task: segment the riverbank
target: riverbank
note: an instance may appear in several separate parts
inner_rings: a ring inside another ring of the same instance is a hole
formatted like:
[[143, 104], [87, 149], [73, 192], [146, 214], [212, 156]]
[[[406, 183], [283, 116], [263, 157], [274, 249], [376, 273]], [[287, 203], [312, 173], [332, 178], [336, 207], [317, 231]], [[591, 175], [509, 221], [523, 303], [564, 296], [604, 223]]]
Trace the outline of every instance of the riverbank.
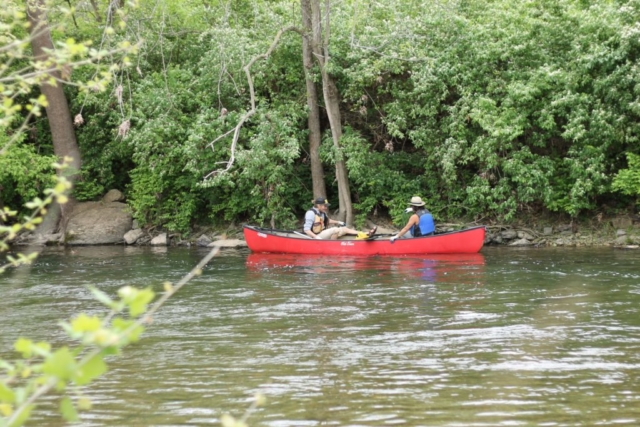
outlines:
[[580, 220], [567, 221], [562, 218], [526, 218], [508, 225], [496, 224], [487, 224], [487, 238], [484, 244], [491, 245], [526, 246], [544, 247], [549, 246], [586, 247], [612, 247], [634, 249], [640, 246], [640, 218], [636, 215], [619, 215], [607, 217], [599, 214], [594, 217]]
[[[607, 218], [599, 217], [589, 220], [566, 222], [561, 219], [547, 218], [539, 218], [524, 220], [506, 224], [489, 223], [445, 222], [437, 224], [437, 232], [445, 232], [478, 225], [485, 225], [487, 229], [485, 246], [536, 247], [611, 247], [629, 249], [640, 249], [640, 218], [628, 215], [620, 215]], [[244, 241], [242, 227], [233, 225], [216, 229], [203, 227], [193, 230], [192, 237], [187, 238], [177, 235], [169, 235], [169, 244], [181, 246], [211, 246], [216, 243], [222, 243], [228, 246]], [[378, 226], [377, 234], [393, 234], [400, 230], [385, 218], [374, 218], [368, 220], [362, 229], [369, 229]]]
[[[173, 233], [158, 227], [140, 227], [137, 222], [131, 218], [128, 207], [124, 203], [103, 201], [102, 203], [92, 203], [79, 210], [80, 214], [72, 218], [67, 227], [66, 234], [54, 233], [46, 235], [22, 235], [14, 243], [18, 245], [33, 244], [83, 246], [110, 244], [120, 244], [142, 246], [186, 246], [211, 247], [215, 245], [226, 247], [242, 247], [246, 246], [241, 225], [232, 224], [221, 227], [195, 226], [189, 233]], [[492, 220], [469, 222], [464, 220], [436, 222], [437, 232], [448, 232], [473, 226], [484, 225], [487, 231], [484, 246], [535, 247], [612, 247], [630, 249], [640, 248], [640, 217], [636, 215], [619, 215], [607, 217], [600, 215], [580, 220], [567, 220], [567, 218], [533, 215], [529, 217], [521, 216], [518, 221], [502, 223]], [[368, 230], [376, 226], [378, 235], [391, 235], [400, 231], [388, 217], [375, 216], [368, 219], [360, 229]], [[114, 217], [113, 212], [119, 213]]]

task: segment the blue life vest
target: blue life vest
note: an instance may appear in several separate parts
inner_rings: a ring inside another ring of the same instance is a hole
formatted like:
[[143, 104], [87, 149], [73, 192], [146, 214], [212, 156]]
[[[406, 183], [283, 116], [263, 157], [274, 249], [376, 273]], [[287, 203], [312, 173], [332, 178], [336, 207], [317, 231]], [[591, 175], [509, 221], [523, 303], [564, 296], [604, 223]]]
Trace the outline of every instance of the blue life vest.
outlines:
[[419, 223], [410, 228], [410, 232], [413, 237], [417, 237], [429, 235], [434, 233], [435, 229], [433, 218], [431, 213], [425, 209], [422, 209], [416, 212], [419, 218]]

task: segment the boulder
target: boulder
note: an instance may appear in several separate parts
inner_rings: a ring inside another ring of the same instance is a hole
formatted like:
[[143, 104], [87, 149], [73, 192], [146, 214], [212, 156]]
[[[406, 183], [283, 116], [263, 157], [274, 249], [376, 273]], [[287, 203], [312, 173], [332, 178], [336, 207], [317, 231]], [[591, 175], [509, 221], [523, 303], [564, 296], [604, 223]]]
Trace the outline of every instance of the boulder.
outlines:
[[127, 205], [122, 203], [116, 202], [105, 203], [101, 202], [84, 202], [75, 205], [69, 217], [66, 227], [65, 243], [69, 245], [88, 245], [117, 244], [123, 242], [123, 236], [131, 229], [132, 221], [132, 216]]
[[506, 240], [511, 240], [517, 238], [517, 232], [514, 230], [505, 230], [500, 233], [501, 237]]
[[168, 242], [167, 233], [163, 233], [153, 238], [150, 243], [151, 246], [166, 246]]
[[530, 246], [532, 243], [528, 240], [524, 238], [523, 238], [516, 240], [509, 244], [509, 246]]
[[124, 239], [126, 244], [131, 245], [135, 243], [139, 240], [138, 239], [144, 235], [144, 231], [143, 230], [138, 228], [139, 229], [134, 229], [129, 231], [124, 235]]
[[573, 246], [573, 242], [570, 239], [560, 238], [556, 240], [555, 239], [554, 245], [557, 246]]
[[528, 232], [522, 231], [518, 231], [517, 233], [517, 237], [520, 239], [534, 240], [534, 237], [530, 234]]
[[205, 234], [204, 234], [197, 238], [196, 242], [195, 242], [197, 246], [202, 247], [206, 247], [211, 243], [211, 239]]
[[105, 203], [117, 202], [121, 202], [124, 201], [124, 197], [123, 193], [118, 190], [112, 189], [107, 192], [103, 197], [102, 201]]

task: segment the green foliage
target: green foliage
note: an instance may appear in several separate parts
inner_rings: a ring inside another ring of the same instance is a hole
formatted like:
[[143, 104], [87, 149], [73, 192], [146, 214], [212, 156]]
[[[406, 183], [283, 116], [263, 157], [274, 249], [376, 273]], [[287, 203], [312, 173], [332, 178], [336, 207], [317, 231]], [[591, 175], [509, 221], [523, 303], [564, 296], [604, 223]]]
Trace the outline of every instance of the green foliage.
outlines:
[[148, 305], [154, 297], [154, 292], [149, 288], [141, 290], [130, 287], [122, 287], [118, 292], [120, 300], [113, 300], [101, 291], [93, 288], [94, 296], [109, 308], [109, 312], [103, 316], [80, 314], [69, 321], [60, 324], [68, 336], [78, 344], [74, 347], [64, 346], [54, 351], [48, 342], [34, 342], [25, 338], [19, 338], [14, 345], [14, 350], [20, 355], [20, 359], [13, 361], [0, 360], [0, 426], [20, 426], [24, 424], [36, 406], [37, 398], [53, 389], [60, 395], [60, 413], [66, 421], [78, 421], [78, 411], [90, 409], [91, 401], [83, 395], [80, 387], [89, 384], [108, 370], [104, 357], [120, 352], [125, 346], [138, 340], [143, 331], [144, 315]]
[[296, 220], [292, 213], [297, 206], [306, 206], [310, 197], [303, 197], [304, 190], [300, 181], [296, 179], [298, 174], [294, 161], [298, 158], [300, 150], [299, 141], [300, 136], [297, 121], [301, 118], [293, 105], [283, 111], [272, 111], [269, 115], [260, 111], [255, 119], [257, 124], [246, 147], [239, 147], [235, 157], [239, 171], [226, 174], [218, 174], [204, 186], [226, 189], [225, 199], [230, 203], [213, 205], [211, 214], [215, 216], [222, 214], [225, 220], [229, 221], [238, 216], [249, 214], [250, 219], [260, 224], [268, 224], [272, 221], [282, 227], [293, 227]]
[[[631, 17], [638, 9], [638, 2], [631, 1], [621, 8], [612, 3], [597, 2], [587, 10], [569, 1], [553, 2], [517, 2], [505, 0], [487, 3], [467, 2], [457, 8], [427, 7], [420, 10], [394, 2], [376, 5], [365, 18], [361, 16], [357, 44], [381, 47], [358, 51], [344, 47], [350, 65], [344, 71], [343, 86], [352, 110], [348, 118], [375, 145], [399, 148], [424, 159], [423, 173], [430, 186], [422, 192], [435, 192], [432, 203], [444, 205], [447, 217], [459, 214], [513, 218], [525, 206], [539, 206], [573, 215], [595, 207], [598, 197], [606, 196], [609, 190], [609, 172], [626, 145], [637, 139], [637, 111], [633, 111], [638, 86], [633, 86], [634, 66], [638, 42]], [[389, 18], [394, 10], [402, 10], [402, 27]], [[405, 180], [414, 171], [403, 169]], [[399, 37], [383, 36], [389, 32]]]
[[[129, 171], [133, 166], [131, 159], [132, 151], [123, 139], [117, 135], [117, 130], [123, 119], [118, 107], [118, 101], [114, 94], [106, 92], [100, 93], [81, 93], [71, 92], [71, 108], [76, 111], [82, 111], [83, 125], [76, 127], [76, 136], [83, 159], [81, 175], [74, 184], [74, 196], [78, 201], [97, 200], [112, 188], [123, 190], [130, 182]], [[77, 70], [75, 76], [80, 79], [87, 78], [90, 70]]]
[[[39, 155], [34, 146], [17, 142], [7, 148], [4, 155], [0, 155], [0, 205], [20, 207], [20, 213], [27, 213], [24, 209], [25, 204], [41, 194], [44, 189], [53, 184], [51, 176], [54, 171], [52, 164], [56, 161], [55, 156]], [[0, 146], [3, 138], [0, 135]]]
[[[67, 194], [71, 188], [71, 184], [62, 173], [63, 173], [73, 159], [65, 158], [63, 164], [52, 164], [52, 168], [60, 170], [61, 173], [52, 178], [53, 188], [46, 188], [43, 192], [46, 196], [44, 200], [36, 196], [24, 206], [31, 211], [31, 214], [23, 218], [17, 218], [18, 212], [5, 206], [0, 211], [0, 254], [8, 251], [10, 242], [14, 240], [18, 234], [23, 231], [33, 231], [37, 225], [41, 223], [44, 216], [47, 212], [48, 207], [55, 201], [60, 204], [65, 204], [68, 200]], [[26, 264], [30, 264], [36, 257], [39, 252], [35, 252], [26, 255], [18, 253], [17, 257], [7, 256], [7, 264], [0, 264], [0, 275], [10, 266], [16, 267]]]
[[[355, 188], [355, 192], [358, 196], [355, 206], [360, 213], [356, 218], [356, 226], [363, 226], [368, 213], [376, 211], [382, 208], [388, 209], [397, 226], [406, 222], [403, 213], [408, 199], [414, 194], [425, 194], [425, 200], [429, 200], [432, 193], [428, 189], [428, 183], [423, 174], [423, 164], [420, 159], [402, 152], [395, 153], [370, 151], [366, 140], [358, 135], [350, 128], [345, 128], [345, 132], [341, 141], [344, 152], [347, 158], [347, 167], [349, 171], [349, 177]], [[400, 171], [411, 171], [415, 173], [411, 176], [406, 176]], [[430, 210], [438, 208], [430, 204]]]
[[621, 169], [615, 176], [612, 183], [612, 187], [614, 191], [617, 191], [630, 196], [636, 196], [636, 203], [640, 202], [640, 182], [640, 155], [639, 155], [630, 152], [626, 153], [628, 164], [628, 169]]
[[[129, 63], [127, 55], [135, 52], [136, 48], [126, 41], [116, 42], [112, 47], [110, 35], [115, 32], [113, 28], [105, 28], [100, 50], [90, 47], [90, 42], [83, 41], [79, 42], [70, 35], [63, 36], [64, 21], [74, 19], [73, 10], [50, 1], [42, 2], [46, 15], [54, 18], [47, 21], [48, 29], [55, 39], [55, 49], [47, 54], [46, 58], [33, 58], [30, 49], [30, 36], [26, 30], [29, 26], [24, 3], [10, 0], [4, 2], [0, 12], [0, 61], [2, 72], [0, 83], [0, 129], [16, 128], [7, 142], [0, 146], [0, 154], [15, 141], [21, 138], [31, 118], [40, 116], [44, 108], [48, 106], [48, 101], [44, 95], [31, 93], [33, 89], [43, 84], [62, 84], [69, 71], [82, 65], [92, 65], [93, 73], [90, 79], [73, 82], [81, 91], [96, 90], [104, 90], [111, 79], [112, 72]], [[115, 13], [122, 18], [127, 8], [118, 8]], [[113, 56], [108, 64], [102, 65], [103, 58], [108, 55]], [[120, 56], [120, 61], [115, 60], [115, 55]]]
[[[296, 66], [274, 67], [260, 63], [256, 68], [255, 84], [266, 88], [259, 96], [261, 112], [243, 127], [235, 158], [238, 168], [204, 183], [202, 178], [211, 172], [222, 168], [231, 155], [229, 144], [233, 134], [214, 142], [217, 137], [231, 131], [248, 107], [247, 98], [238, 95], [246, 92], [246, 81], [240, 68], [247, 59], [268, 47], [264, 39], [251, 37], [252, 31], [221, 27], [212, 29], [200, 35], [201, 42], [194, 41], [196, 53], [187, 61], [150, 74], [138, 84], [132, 98], [138, 107], [132, 113], [132, 127], [130, 135], [125, 140], [135, 166], [129, 171], [130, 183], [127, 187], [127, 197], [136, 217], [143, 224], [161, 225], [170, 230], [185, 232], [196, 222], [210, 221], [216, 223], [244, 218], [261, 223], [274, 221], [280, 226], [291, 226], [295, 220], [294, 212], [303, 183], [294, 178], [300, 174], [294, 161], [299, 157], [304, 115], [298, 104], [287, 100], [282, 89], [295, 88], [295, 83], [304, 84], [298, 58], [287, 49], [277, 54]], [[265, 98], [279, 99], [274, 109]], [[293, 186], [282, 186], [281, 182], [292, 182]], [[220, 44], [219, 39], [226, 39], [228, 43]], [[298, 72], [289, 73], [290, 68]]]
[[[335, 195], [334, 158], [345, 156], [359, 225], [370, 214], [388, 214], [398, 223], [405, 222], [401, 212], [410, 195], [421, 195], [439, 220], [453, 217], [515, 219], [522, 210], [545, 210], [575, 216], [611, 198], [611, 180], [622, 166], [623, 153], [636, 151], [640, 130], [640, 89], [636, 61], [640, 46], [635, 27], [640, 6], [636, 0], [613, 2], [535, 1], [406, 2], [393, 0], [361, 6], [353, 2], [332, 3], [329, 71], [337, 82], [345, 131], [340, 151], [328, 142], [321, 147], [329, 198]], [[83, 174], [75, 193], [80, 200], [95, 199], [110, 188], [123, 189], [140, 223], [185, 232], [197, 222], [216, 223], [246, 221], [292, 226], [307, 205], [311, 191], [306, 129], [306, 98], [299, 34], [286, 32], [271, 56], [253, 64], [252, 73], [258, 112], [241, 128], [232, 169], [222, 173], [231, 157], [231, 131], [249, 107], [249, 88], [243, 68], [251, 58], [266, 52], [276, 32], [288, 24], [299, 25], [299, 8], [286, 1], [184, 2], [161, 1], [130, 12], [128, 23], [145, 42], [140, 48], [134, 73], [114, 73], [125, 100], [113, 93], [71, 92], [74, 110], [81, 110], [86, 122], [76, 131], [84, 158]], [[66, 29], [77, 40], [102, 36], [92, 25]], [[88, 80], [93, 71], [79, 67], [73, 74], [79, 80]], [[130, 119], [130, 132], [118, 136], [118, 126]], [[114, 32], [114, 41], [125, 39], [127, 29]], [[328, 138], [329, 124], [322, 112], [322, 130]]]

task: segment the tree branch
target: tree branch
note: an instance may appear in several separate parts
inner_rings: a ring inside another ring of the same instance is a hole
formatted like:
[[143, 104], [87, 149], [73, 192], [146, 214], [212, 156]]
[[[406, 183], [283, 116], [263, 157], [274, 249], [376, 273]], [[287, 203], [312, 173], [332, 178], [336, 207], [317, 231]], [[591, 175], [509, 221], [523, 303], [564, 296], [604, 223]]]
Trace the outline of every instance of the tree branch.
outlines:
[[233, 137], [230, 149], [230, 158], [226, 163], [226, 167], [209, 172], [202, 180], [206, 180], [216, 175], [228, 172], [235, 162], [235, 153], [239, 137], [240, 131], [245, 122], [256, 113], [256, 104], [254, 87], [251, 72], [251, 67], [259, 60], [268, 58], [279, 43], [282, 36], [285, 32], [292, 31], [299, 33], [301, 35], [305, 35], [302, 30], [294, 26], [289, 26], [279, 30], [269, 48], [265, 53], [253, 57], [243, 68], [246, 75], [250, 93], [250, 101], [251, 107], [240, 119], [236, 126], [231, 130], [206, 145], [213, 148], [213, 144], [233, 132]]

